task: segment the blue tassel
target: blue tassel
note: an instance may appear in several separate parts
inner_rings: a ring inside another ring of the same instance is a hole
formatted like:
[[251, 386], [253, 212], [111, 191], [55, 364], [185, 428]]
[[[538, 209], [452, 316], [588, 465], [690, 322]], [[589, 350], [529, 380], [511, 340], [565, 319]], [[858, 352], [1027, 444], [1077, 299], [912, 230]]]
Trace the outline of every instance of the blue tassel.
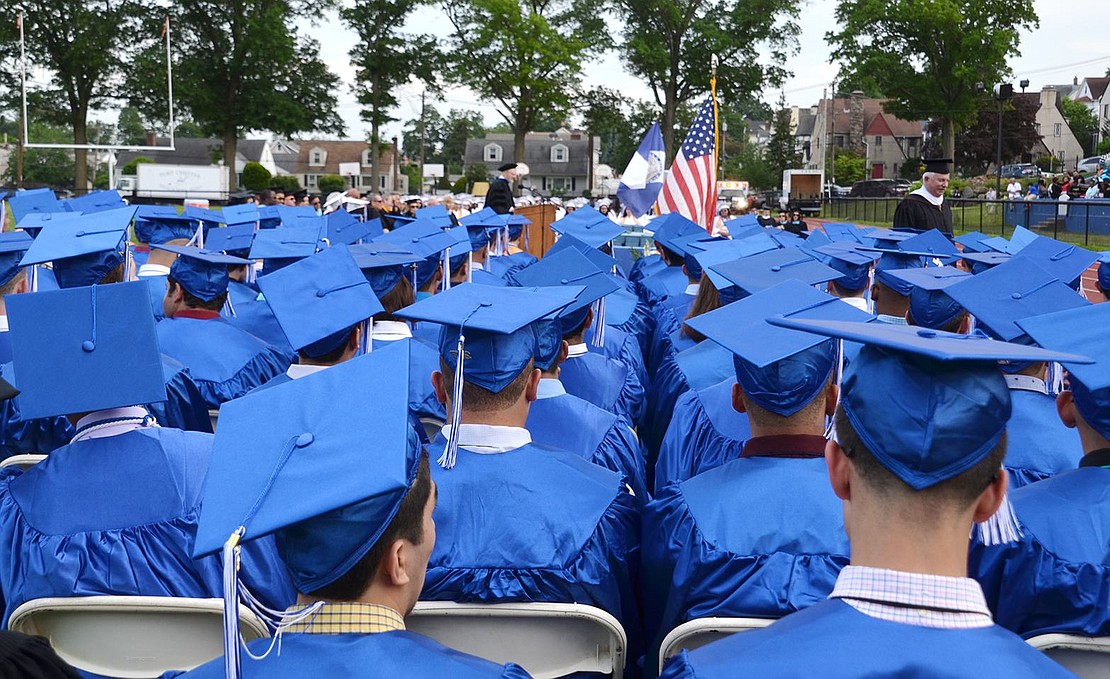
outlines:
[[441, 456], [437, 461], [440, 466], [445, 469], [451, 469], [455, 466], [457, 458], [457, 451], [461, 422], [462, 400], [464, 382], [463, 377], [465, 357], [465, 336], [460, 327], [460, 332], [457, 347], [457, 359], [452, 388], [452, 410], [450, 420], [450, 432], [447, 443]]

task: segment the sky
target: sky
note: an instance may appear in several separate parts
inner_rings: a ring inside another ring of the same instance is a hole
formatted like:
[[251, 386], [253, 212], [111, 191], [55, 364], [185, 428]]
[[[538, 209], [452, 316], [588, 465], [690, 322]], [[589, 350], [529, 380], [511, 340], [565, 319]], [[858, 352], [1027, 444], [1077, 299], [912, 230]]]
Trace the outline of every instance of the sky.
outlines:
[[[1022, 54], [1011, 59], [1015, 89], [1020, 79], [1030, 79], [1030, 92], [1050, 84], [1071, 83], [1073, 76], [1102, 76], [1110, 64], [1110, 44], [1099, 27], [1110, 24], [1110, 3], [1084, 3], [1081, 8], [1061, 12], [1059, 1], [1037, 0], [1034, 4], [1040, 20], [1039, 28], [1023, 33], [1019, 49]], [[814, 106], [837, 73], [837, 67], [830, 63], [830, 49], [824, 38], [825, 32], [835, 25], [835, 0], [809, 0], [803, 3], [800, 19], [799, 51], [784, 64], [794, 75], [782, 87], [788, 105]], [[349, 89], [355, 75], [347, 54], [358, 38], [334, 17], [305, 31], [321, 43], [321, 57], [344, 82], [339, 99], [339, 113], [345, 122], [348, 138], [367, 138], [370, 128], [359, 119], [359, 107]], [[583, 82], [586, 87], [604, 86], [616, 89], [631, 98], [651, 99], [650, 88], [623, 70], [617, 50], [610, 50], [584, 66]], [[456, 87], [446, 90], [444, 102], [431, 102], [443, 114], [453, 107], [480, 111], [490, 126], [502, 120], [494, 106], [484, 102], [469, 88]], [[421, 8], [407, 22], [405, 31], [447, 36], [451, 27], [443, 13], [434, 6]], [[392, 114], [401, 120], [385, 127], [384, 138], [399, 134], [404, 122], [419, 115], [421, 86], [415, 83], [402, 87], [400, 106]], [[770, 104], [778, 99], [779, 89], [768, 89], [761, 97]], [[614, 42], [619, 37], [613, 20]]]

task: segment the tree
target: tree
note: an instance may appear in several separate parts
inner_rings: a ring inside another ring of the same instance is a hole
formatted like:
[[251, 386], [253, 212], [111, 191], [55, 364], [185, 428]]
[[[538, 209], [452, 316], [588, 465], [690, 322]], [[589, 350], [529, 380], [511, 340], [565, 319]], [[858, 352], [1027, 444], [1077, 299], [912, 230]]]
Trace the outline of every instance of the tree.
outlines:
[[800, 163], [800, 155], [796, 149], [796, 140], [792, 132], [790, 122], [790, 109], [785, 107], [785, 95], [781, 93], [778, 102], [778, 109], [774, 114], [772, 130], [772, 134], [765, 151], [768, 165], [775, 176], [781, 177], [784, 170], [797, 167]]
[[454, 82], [470, 86], [484, 97], [498, 104], [500, 114], [510, 126], [514, 135], [514, 161], [523, 162], [525, 134], [544, 118], [564, 115], [570, 109], [571, 95], [576, 89], [583, 61], [599, 51], [607, 41], [604, 19], [591, 0], [443, 0], [441, 6], [453, 26], [448, 74]]
[[426, 162], [440, 162], [439, 154], [443, 141], [443, 118], [431, 104], [425, 104], [423, 118], [423, 122], [420, 116], [407, 121], [402, 131], [401, 142], [402, 153], [409, 158], [420, 158], [422, 153], [421, 136], [421, 130], [423, 126], [423, 157]]
[[255, 161], [249, 161], [244, 166], [242, 173], [242, 186], [252, 191], [260, 191], [269, 187], [272, 177], [270, 171], [261, 164]]
[[286, 193], [295, 193], [301, 191], [302, 188], [297, 177], [292, 175], [274, 175], [270, 181], [269, 188], [282, 191]]
[[1098, 130], [1098, 123], [1097, 116], [1083, 103], [1065, 97], [1058, 99], [1065, 119], [1083, 150], [1084, 155], [1092, 155], [1095, 150], [1095, 140]]
[[[965, 174], [982, 174], [995, 163], [998, 152], [998, 99], [984, 100], [972, 122], [957, 133], [954, 158], [957, 165], [965, 170]], [[1016, 96], [1003, 102], [1002, 117], [1002, 147], [1001, 162], [1007, 163], [1030, 151], [1040, 138], [1036, 130], [1036, 116], [1039, 106], [1039, 97], [1033, 94]], [[940, 122], [934, 119], [928, 124], [927, 131], [930, 136], [941, 135]], [[918, 169], [913, 178], [920, 179], [920, 165]]]
[[[398, 105], [397, 88], [415, 78], [434, 91], [438, 91], [436, 76], [444, 59], [433, 36], [407, 34], [400, 30], [409, 14], [426, 0], [363, 0], [342, 8], [340, 15], [350, 28], [358, 34], [359, 40], [349, 53], [356, 72], [354, 91], [361, 106], [360, 118], [371, 125], [370, 144], [373, 149], [381, 143], [380, 132], [381, 126], [395, 120], [388, 112]], [[378, 177], [379, 157], [371, 153], [371, 176]]]
[[655, 102], [662, 110], [662, 130], [667, 149], [674, 149], [678, 108], [683, 104], [702, 99], [709, 93], [710, 63], [715, 56], [718, 60], [718, 89], [722, 99], [739, 102], [767, 88], [781, 85], [788, 73], [781, 65], [796, 47], [798, 2], [791, 0], [617, 0], [624, 22], [620, 51], [629, 70], [647, 82], [652, 90]]
[[[24, 150], [23, 171], [24, 186], [49, 186], [59, 188], [73, 186], [74, 164], [72, 151], [64, 149], [50, 148], [33, 148]], [[29, 132], [32, 139], [46, 143], [64, 143], [71, 139], [71, 132], [66, 126], [54, 125], [46, 123], [31, 122]], [[14, 184], [17, 179], [15, 175], [17, 168], [13, 157], [0, 179], [7, 185]]]
[[[170, 6], [175, 43], [174, 91], [179, 107], [208, 134], [221, 138], [225, 165], [234, 168], [239, 135], [246, 130], [268, 130], [288, 137], [300, 132], [343, 133], [342, 123], [335, 111], [338, 79], [319, 58], [319, 44], [296, 34], [292, 18], [308, 16], [330, 6], [329, 0], [241, 0], [233, 3], [222, 0], [178, 0]], [[128, 80], [132, 103], [152, 116], [166, 110], [164, 88], [150, 87], [166, 69], [159, 51], [148, 49], [137, 57]], [[230, 178], [231, 190], [236, 189], [234, 172]]]
[[137, 168], [139, 164], [154, 163], [153, 160], [144, 156], [137, 156], [123, 166], [121, 172], [125, 175], [133, 175], [137, 174]]
[[468, 166], [464, 172], [464, 176], [467, 180], [467, 192], [472, 191], [475, 183], [480, 182], [485, 182], [490, 180], [489, 173], [485, 165], [480, 163]]
[[449, 174], [462, 172], [465, 156], [467, 141], [471, 139], [478, 139], [483, 137], [485, 133], [484, 121], [480, 113], [461, 109], [451, 109], [443, 121], [442, 128], [442, 147], [440, 155], [447, 165]]
[[[67, 0], [0, 0], [0, 15], [15, 18], [18, 8], [25, 8], [22, 22], [25, 35], [26, 54], [31, 67], [45, 68], [51, 78], [47, 87], [38, 93], [37, 103], [52, 110], [51, 121], [64, 121], [72, 130], [72, 143], [76, 145], [88, 144], [88, 115], [97, 105], [115, 97], [129, 48], [143, 39], [138, 31], [147, 6], [137, 0], [120, 0], [110, 3], [71, 2]], [[19, 47], [16, 21], [5, 20], [0, 27], [0, 50], [11, 59], [18, 55]], [[88, 149], [76, 149], [73, 154], [73, 187], [82, 192], [88, 188]], [[32, 136], [29, 141], [41, 141]], [[164, 71], [160, 82], [165, 83]]]
[[138, 109], [128, 106], [121, 109], [117, 123], [117, 142], [124, 145], [144, 145], [146, 141], [146, 135], [147, 129], [142, 120]]
[[339, 175], [334, 175], [328, 174], [319, 177], [317, 185], [321, 194], [326, 196], [336, 192], [344, 192], [347, 188], [347, 182], [345, 178]]
[[[861, 155], [847, 149], [837, 151], [834, 167], [834, 174], [838, 184], [847, 186], [866, 177], [867, 168], [866, 159]], [[918, 180], [920, 177], [920, 169], [916, 173]]]
[[988, 3], [977, 0], [843, 0], [836, 9], [839, 31], [829, 31], [825, 38], [833, 45], [833, 58], [841, 62], [842, 78], [872, 84], [890, 98], [884, 105], [884, 110], [906, 120], [939, 119], [942, 155], [951, 158], [955, 153], [955, 134], [961, 127], [973, 122], [986, 94], [981, 91], [1005, 80], [1011, 72], [1006, 59], [1017, 54], [1020, 32], [1039, 25], [1032, 0], [996, 0]]

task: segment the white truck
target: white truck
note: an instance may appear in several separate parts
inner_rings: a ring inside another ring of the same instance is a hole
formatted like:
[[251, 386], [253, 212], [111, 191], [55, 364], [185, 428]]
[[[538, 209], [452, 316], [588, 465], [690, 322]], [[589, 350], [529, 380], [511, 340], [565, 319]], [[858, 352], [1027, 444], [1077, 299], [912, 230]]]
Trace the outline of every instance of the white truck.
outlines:
[[169, 199], [178, 199], [227, 200], [229, 184], [228, 168], [221, 166], [201, 166], [146, 163], [139, 163], [136, 169], [136, 175], [122, 175], [116, 187], [124, 197]]
[[807, 213], [816, 213], [821, 210], [824, 181], [824, 175], [822, 170], [797, 169], [788, 169], [783, 172], [782, 200], [789, 209], [797, 209]]

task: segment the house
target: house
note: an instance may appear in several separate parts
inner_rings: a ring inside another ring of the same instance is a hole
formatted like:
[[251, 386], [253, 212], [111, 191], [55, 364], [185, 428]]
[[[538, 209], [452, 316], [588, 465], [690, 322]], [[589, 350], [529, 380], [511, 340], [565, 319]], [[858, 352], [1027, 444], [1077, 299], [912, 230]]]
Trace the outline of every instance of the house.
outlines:
[[[408, 177], [400, 173], [395, 163], [397, 152], [394, 146], [382, 146], [378, 160], [378, 178], [371, 176], [371, 160], [369, 144], [365, 141], [325, 140], [294, 140], [290, 143], [298, 148], [295, 159], [283, 160], [285, 164], [283, 169], [300, 180], [302, 186], [312, 193], [319, 193], [318, 184], [319, 178], [324, 175], [338, 175], [346, 178], [349, 185], [364, 192], [408, 193]], [[357, 164], [357, 173], [351, 171]]]
[[[869, 176], [873, 178], [896, 177], [906, 160], [920, 156], [924, 140], [925, 122], [903, 120], [883, 110], [884, 99], [865, 98], [862, 92], [856, 91], [848, 97], [836, 97], [820, 100], [815, 108], [807, 169], [822, 169], [832, 162], [832, 153], [842, 149], [851, 151], [865, 158]], [[831, 182], [835, 180], [835, 171], [825, 171]]]
[[[588, 135], [585, 131], [561, 128], [554, 132], [530, 132], [525, 135], [524, 163], [529, 166], [529, 176], [523, 181], [545, 193], [565, 196], [580, 195], [586, 190], [595, 193], [598, 185], [595, 174], [599, 164], [600, 137]], [[515, 141], [512, 133], [489, 133], [482, 139], [467, 139], [464, 166], [483, 165], [488, 175], [493, 176], [500, 165], [515, 160]]]
[[1072, 95], [1078, 86], [1046, 86], [1039, 92], [1015, 94], [1014, 97], [1037, 97], [1039, 104], [1035, 120], [1035, 128], [1040, 137], [1040, 142], [1031, 150], [1034, 157], [1045, 155], [1053, 156], [1060, 164], [1072, 167], [1084, 157], [1082, 146], [1067, 123], [1060, 102], [1063, 97]]
[[801, 158], [801, 162], [808, 168], [811, 164], [813, 137], [816, 120], [817, 106], [802, 108], [794, 106], [791, 110], [791, 126], [796, 142], [795, 149]]
[[1095, 114], [1097, 119], [1098, 141], [1102, 141], [1104, 137], [1104, 128], [1110, 119], [1110, 77], [1087, 77], [1080, 82], [1077, 77], [1073, 80], [1075, 86], [1068, 96], [1072, 99], [1086, 104], [1091, 111]]

